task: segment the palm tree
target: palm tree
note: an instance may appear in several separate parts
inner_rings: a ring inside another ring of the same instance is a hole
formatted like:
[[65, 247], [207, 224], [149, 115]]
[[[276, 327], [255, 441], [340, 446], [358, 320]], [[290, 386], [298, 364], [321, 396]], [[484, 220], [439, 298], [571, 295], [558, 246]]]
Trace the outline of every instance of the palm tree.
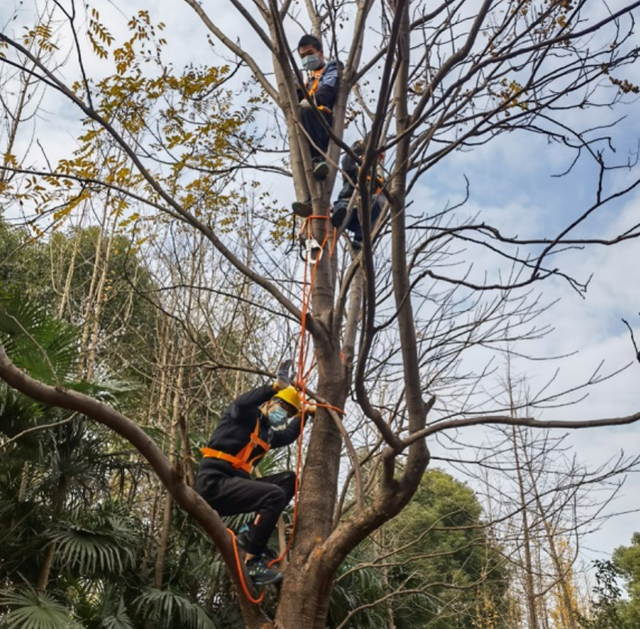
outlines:
[[[200, 629], [215, 627], [205, 610], [180, 589], [151, 591], [149, 570], [144, 571], [148, 532], [143, 513], [133, 508], [139, 496], [139, 480], [144, 468], [111, 433], [78, 415], [37, 404], [1, 384], [0, 389], [0, 586], [0, 623], [8, 628], [41, 629], [82, 626], [125, 629], [150, 623], [157, 627], [179, 624]], [[45, 308], [15, 291], [0, 293], [0, 337], [15, 364], [48, 383], [81, 390], [115, 402], [132, 388], [114, 381], [90, 382], [79, 381], [78, 329], [49, 315]]]

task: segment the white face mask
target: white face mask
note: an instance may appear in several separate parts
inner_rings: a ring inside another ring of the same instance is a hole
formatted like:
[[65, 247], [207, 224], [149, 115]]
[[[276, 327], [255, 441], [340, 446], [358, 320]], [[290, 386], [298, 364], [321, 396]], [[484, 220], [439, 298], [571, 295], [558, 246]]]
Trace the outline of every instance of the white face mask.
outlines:
[[317, 70], [321, 67], [321, 62], [317, 55], [313, 54], [312, 55], [308, 55], [302, 58], [302, 65], [305, 70], [310, 72]]
[[272, 427], [276, 429], [283, 426], [286, 422], [288, 415], [287, 411], [280, 406], [276, 404], [272, 409], [268, 411], [267, 417]]

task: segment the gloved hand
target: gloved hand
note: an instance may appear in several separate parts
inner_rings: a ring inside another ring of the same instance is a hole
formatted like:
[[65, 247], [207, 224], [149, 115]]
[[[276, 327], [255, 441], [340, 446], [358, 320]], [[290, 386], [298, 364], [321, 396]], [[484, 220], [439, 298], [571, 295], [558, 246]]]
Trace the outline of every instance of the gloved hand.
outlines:
[[293, 363], [291, 359], [286, 359], [280, 363], [276, 372], [276, 380], [274, 384], [274, 388], [277, 392], [290, 386], [295, 374], [292, 367]]
[[311, 415], [313, 416], [316, 414], [317, 410], [317, 406], [314, 404], [309, 404], [305, 406], [305, 411], [307, 415]]
[[301, 109], [311, 109], [312, 107], [310, 103], [307, 99], [302, 99], [304, 100], [300, 101], [300, 105]]

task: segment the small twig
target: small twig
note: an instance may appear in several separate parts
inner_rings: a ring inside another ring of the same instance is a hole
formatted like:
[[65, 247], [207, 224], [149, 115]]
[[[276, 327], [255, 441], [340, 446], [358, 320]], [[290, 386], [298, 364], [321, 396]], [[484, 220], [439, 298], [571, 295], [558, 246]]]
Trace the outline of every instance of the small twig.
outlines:
[[636, 343], [633, 331], [631, 327], [627, 321], [623, 318], [622, 321], [628, 328], [630, 333], [631, 339], [632, 342], [636, 353], [636, 358], [640, 363], [640, 352]]
[[8, 440], [0, 444], [0, 449], [5, 448], [11, 443], [16, 441], [27, 434], [40, 430], [43, 430], [63, 425], [72, 421], [79, 413], [75, 412], [67, 419], [61, 421], [48, 424], [40, 425], [24, 430]]

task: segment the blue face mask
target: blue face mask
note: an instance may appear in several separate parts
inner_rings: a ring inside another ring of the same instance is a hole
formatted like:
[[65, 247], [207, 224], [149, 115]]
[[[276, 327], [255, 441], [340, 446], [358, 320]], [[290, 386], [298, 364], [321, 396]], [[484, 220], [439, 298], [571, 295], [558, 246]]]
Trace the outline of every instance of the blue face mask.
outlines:
[[287, 411], [283, 408], [278, 405], [269, 410], [267, 416], [270, 423], [273, 428], [277, 428], [283, 426], [286, 422], [288, 415]]
[[301, 59], [302, 65], [305, 70], [311, 72], [320, 69], [321, 63], [317, 55], [311, 54], [313, 55], [307, 55]]

